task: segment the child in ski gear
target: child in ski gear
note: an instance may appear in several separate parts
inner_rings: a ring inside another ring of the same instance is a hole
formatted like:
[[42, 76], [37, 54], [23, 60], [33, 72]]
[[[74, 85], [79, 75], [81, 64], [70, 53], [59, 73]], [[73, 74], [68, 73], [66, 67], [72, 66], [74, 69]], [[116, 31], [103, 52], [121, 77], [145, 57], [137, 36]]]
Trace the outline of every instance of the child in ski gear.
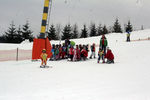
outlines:
[[66, 57], [65, 58], [66, 54], [66, 48], [65, 44], [63, 44], [62, 49], [62, 59], [65, 59]]
[[53, 43], [51, 51], [52, 52], [52, 56], [51, 56], [50, 60], [54, 60], [55, 58], [55, 45]]
[[76, 49], [75, 47], [74, 52], [73, 61], [79, 61], [80, 59], [80, 51], [78, 45], [76, 45]]
[[69, 53], [69, 57], [71, 61], [73, 61], [74, 51], [74, 50], [73, 46], [70, 46]]
[[83, 49], [81, 51], [81, 60], [86, 60], [88, 56], [88, 52], [87, 52], [85, 47], [83, 47]]
[[99, 64], [101, 58], [103, 61], [103, 63], [105, 63], [104, 58], [104, 52], [101, 47], [100, 49], [99, 47], [98, 56], [98, 62]]
[[109, 48], [108, 46], [107, 48], [107, 52], [105, 56], [106, 59], [107, 57], [107, 62], [105, 62], [109, 64], [114, 63], [114, 56], [112, 52]]
[[79, 45], [80, 53], [82, 51], [83, 47], [80, 43]]
[[81, 57], [80, 58], [81, 53], [78, 45], [76, 45], [76, 50], [77, 60], [79, 61]]
[[63, 58], [62, 57], [62, 47], [60, 43], [59, 48], [59, 59]]
[[87, 43], [86, 47], [86, 51], [89, 52], [89, 45]]
[[77, 51], [75, 47], [73, 50], [74, 54], [73, 57], [73, 61], [77, 61]]
[[43, 49], [41, 55], [40, 55], [42, 63], [41, 62], [41, 66], [46, 65], [47, 65], [47, 58], [46, 49]]
[[106, 35], [102, 35], [102, 37], [100, 41], [100, 49], [101, 47], [103, 51], [104, 49], [104, 56], [106, 53], [106, 48], [108, 44], [107, 40], [105, 36]]
[[92, 46], [91, 44], [91, 54], [90, 58], [91, 60], [93, 55], [95, 59], [95, 44], [94, 42]]
[[59, 58], [59, 47], [60, 46], [56, 45], [55, 54], [55, 60], [58, 60]]

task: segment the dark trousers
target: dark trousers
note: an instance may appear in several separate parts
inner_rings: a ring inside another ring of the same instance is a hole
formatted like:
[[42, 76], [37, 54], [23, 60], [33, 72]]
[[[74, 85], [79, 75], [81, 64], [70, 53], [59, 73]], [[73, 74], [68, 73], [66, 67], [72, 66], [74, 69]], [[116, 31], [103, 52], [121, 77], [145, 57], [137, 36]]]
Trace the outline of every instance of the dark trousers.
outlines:
[[73, 60], [73, 55], [70, 55], [70, 58], [72, 62]]
[[99, 54], [98, 57], [98, 61], [99, 63], [100, 59], [102, 59], [104, 63], [104, 55], [100, 56]]
[[109, 64], [114, 63], [114, 60], [110, 60], [108, 58], [106, 63]]
[[127, 37], [127, 42], [130, 42], [130, 37]]
[[104, 50], [104, 56], [106, 53], [106, 46], [102, 45], [101, 49], [102, 47], [102, 50]]
[[86, 56], [85, 58], [84, 54], [81, 54], [81, 60], [86, 60]]

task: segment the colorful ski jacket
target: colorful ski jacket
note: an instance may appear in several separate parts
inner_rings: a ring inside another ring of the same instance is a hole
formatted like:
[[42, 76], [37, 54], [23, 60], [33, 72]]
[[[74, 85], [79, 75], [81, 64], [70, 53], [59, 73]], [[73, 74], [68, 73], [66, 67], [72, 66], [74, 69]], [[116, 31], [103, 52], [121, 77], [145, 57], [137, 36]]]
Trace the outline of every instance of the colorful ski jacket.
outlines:
[[55, 55], [55, 50], [53, 49], [51, 49], [52, 55]]
[[55, 50], [55, 55], [58, 55], [59, 53], [59, 49], [57, 47]]
[[104, 53], [104, 51], [103, 50], [99, 50], [98, 52], [98, 56], [102, 56]]
[[41, 59], [45, 61], [47, 61], [47, 54], [46, 53], [42, 53], [41, 55]]
[[110, 59], [108, 60], [113, 60], [114, 58], [114, 56], [112, 52], [110, 51], [112, 50], [108, 50], [105, 56], [105, 58]]
[[107, 39], [103, 38], [101, 38], [100, 42], [100, 46], [104, 45], [105, 46], [109, 45], [108, 44]]
[[92, 45], [91, 47], [91, 51], [94, 52], [95, 52], [95, 45]]
[[72, 48], [69, 49], [69, 54], [72, 55], [74, 55], [74, 49]]
[[88, 52], [84, 49], [82, 49], [81, 51], [81, 55], [82, 54], [86, 57], [88, 57]]

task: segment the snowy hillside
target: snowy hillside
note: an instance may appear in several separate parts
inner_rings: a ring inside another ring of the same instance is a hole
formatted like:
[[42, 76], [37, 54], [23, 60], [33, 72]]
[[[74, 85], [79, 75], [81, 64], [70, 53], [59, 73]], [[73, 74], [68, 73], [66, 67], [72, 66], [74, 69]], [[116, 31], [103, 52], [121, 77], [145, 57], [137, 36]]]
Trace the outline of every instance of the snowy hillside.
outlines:
[[[0, 43], [0, 50], [9, 50], [18, 48], [28, 50], [32, 50], [32, 45], [34, 44], [30, 43], [28, 42], [30, 41], [25, 41], [20, 44], [10, 44], [12, 45], [8, 44], [4, 44]], [[126, 34], [122, 33], [124, 34], [117, 33], [113, 33], [105, 36], [108, 37], [106, 38], [110, 41], [109, 43], [111, 47], [111, 44], [115, 44], [115, 42], [124, 42], [126, 39]], [[148, 30], [136, 31], [132, 32], [131, 35], [131, 40], [144, 39], [150, 37], [150, 29], [146, 29]], [[81, 39], [74, 39], [73, 41], [77, 42], [75, 43], [78, 44], [92, 44], [94, 43], [99, 44], [99, 40], [101, 36], [97, 37], [96, 37]], [[59, 41], [51, 41], [51, 44], [58, 44], [61, 42]], [[64, 41], [61, 41], [62, 44]]]
[[[150, 100], [150, 57], [150, 40], [143, 41], [125, 42], [126, 38], [126, 34], [112, 33], [114, 34], [106, 35], [109, 43], [109, 46], [112, 50], [115, 56], [115, 64], [98, 64], [97, 59], [93, 59], [85, 61], [79, 62], [68, 62], [67, 60], [55, 61], [48, 61], [48, 65], [54, 66], [53, 68], [39, 69], [40, 61], [36, 62], [32, 62], [29, 60], [15, 62], [15, 61], [0, 62], [0, 100]], [[4, 50], [13, 49], [18, 47], [22, 49], [32, 49], [32, 43], [23, 43], [19, 45], [0, 44], [0, 50]], [[150, 37], [150, 30], [142, 30], [144, 31], [132, 32], [131, 37], [132, 40], [143, 39]], [[73, 40], [78, 44], [90, 44], [94, 43], [99, 44], [100, 37], [92, 37], [94, 38], [81, 39]], [[59, 41], [51, 41], [51, 43], [59, 43]]]

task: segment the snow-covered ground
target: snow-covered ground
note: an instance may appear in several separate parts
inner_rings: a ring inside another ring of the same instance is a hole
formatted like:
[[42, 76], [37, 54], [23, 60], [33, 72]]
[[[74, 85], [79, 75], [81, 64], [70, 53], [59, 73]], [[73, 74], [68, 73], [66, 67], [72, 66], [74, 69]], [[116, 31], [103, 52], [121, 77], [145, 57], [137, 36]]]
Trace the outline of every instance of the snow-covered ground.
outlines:
[[[115, 34], [106, 35], [109, 43], [109, 46], [112, 50], [115, 56], [115, 64], [98, 64], [97, 59], [93, 59], [81, 62], [69, 62], [65, 60], [57, 61], [48, 61], [48, 65], [53, 66], [53, 68], [49, 68], [43, 69], [39, 68], [40, 61], [36, 62], [32, 62], [28, 60], [24, 61], [20, 61], [16, 62], [17, 61], [0, 62], [0, 100], [150, 100], [150, 40], [145, 41], [125, 42], [126, 35], [122, 34], [114, 33]], [[23, 43], [19, 45], [0, 44], [0, 50], [11, 49], [18, 47], [22, 49], [32, 49], [32, 43]], [[150, 30], [142, 30], [144, 31], [133, 32], [131, 36], [132, 39], [146, 38], [150, 37]], [[78, 44], [90, 44], [94, 43], [99, 44], [100, 37], [92, 37], [94, 38], [81, 39], [73, 40]], [[59, 41], [51, 41], [51, 43], [59, 43]], [[3, 45], [6, 48], [2, 48]]]

